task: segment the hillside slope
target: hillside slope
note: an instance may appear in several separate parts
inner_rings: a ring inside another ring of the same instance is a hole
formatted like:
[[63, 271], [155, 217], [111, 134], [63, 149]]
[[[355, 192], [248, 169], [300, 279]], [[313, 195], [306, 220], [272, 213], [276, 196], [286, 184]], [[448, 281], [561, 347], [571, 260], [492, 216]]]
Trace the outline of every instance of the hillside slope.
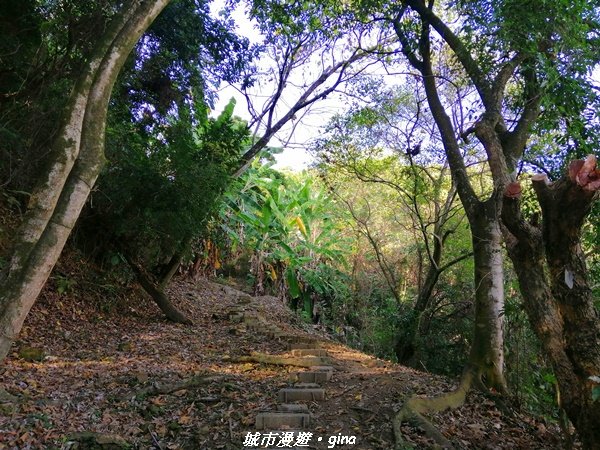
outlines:
[[[119, 448], [117, 436], [137, 449], [241, 449], [246, 433], [255, 432], [254, 421], [258, 412], [274, 408], [279, 389], [290, 385], [290, 374], [298, 368], [247, 362], [235, 363], [236, 358], [256, 352], [280, 354], [286, 351], [284, 342], [229, 320], [228, 310], [237, 305], [242, 293], [230, 287], [203, 280], [197, 283], [181, 281], [173, 284], [169, 294], [195, 323], [190, 327], [165, 322], [151, 301], [134, 301], [119, 312], [102, 313], [89, 302], [77, 301], [65, 295], [44, 295], [34, 307], [13, 352], [0, 371], [0, 439], [0, 449], [33, 449], [88, 448], [69, 438], [74, 432], [88, 431], [115, 435], [103, 438], [109, 443], [94, 448]], [[334, 359], [336, 370], [326, 389], [326, 401], [309, 403], [312, 420], [308, 430], [324, 439], [308, 448], [328, 448], [330, 436], [356, 436], [356, 444], [334, 446], [349, 449], [389, 449], [393, 447], [391, 419], [409, 394], [435, 395], [453, 389], [452, 381], [374, 358], [332, 341], [308, 325], [302, 323], [275, 297], [257, 297], [251, 302], [257, 313], [289, 334], [317, 337]], [[472, 392], [464, 408], [436, 415], [433, 420], [456, 448], [489, 449], [555, 449], [560, 447], [560, 436], [557, 428], [524, 415], [504, 416], [489, 399]], [[429, 448], [431, 443], [420, 429], [407, 426], [402, 431], [415, 448]], [[18, 355], [29, 357], [27, 350], [40, 360], [29, 362]]]

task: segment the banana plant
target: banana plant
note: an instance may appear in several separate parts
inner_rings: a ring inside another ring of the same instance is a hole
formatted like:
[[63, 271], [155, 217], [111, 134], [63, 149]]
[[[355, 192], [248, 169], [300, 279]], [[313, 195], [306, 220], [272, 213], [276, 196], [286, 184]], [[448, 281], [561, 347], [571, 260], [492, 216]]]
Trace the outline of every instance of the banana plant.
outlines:
[[[238, 186], [234, 187], [226, 196], [226, 202], [221, 212], [222, 226], [234, 246], [239, 246], [252, 253], [252, 270], [254, 277], [254, 291], [258, 294], [264, 293], [268, 279], [274, 286], [278, 286], [280, 295], [289, 299], [293, 308], [297, 308], [302, 299], [302, 310], [308, 313], [312, 310], [311, 292], [319, 292], [322, 288], [313, 273], [324, 264], [344, 264], [346, 255], [345, 246], [340, 237], [339, 229], [340, 225], [331, 215], [332, 201], [321, 187], [315, 185], [311, 176], [306, 174], [299, 176], [285, 176], [268, 166], [255, 165], [245, 175]], [[312, 286], [306, 283], [310, 278]]]

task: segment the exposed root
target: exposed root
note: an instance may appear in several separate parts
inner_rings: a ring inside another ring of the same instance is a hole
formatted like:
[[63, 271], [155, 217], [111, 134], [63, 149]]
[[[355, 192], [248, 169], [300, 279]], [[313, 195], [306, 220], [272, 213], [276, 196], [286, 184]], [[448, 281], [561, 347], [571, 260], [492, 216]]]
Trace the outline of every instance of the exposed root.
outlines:
[[224, 376], [215, 376], [197, 375], [178, 383], [170, 384], [164, 384], [154, 383], [150, 386], [140, 390], [135, 394], [137, 396], [168, 394], [186, 389], [190, 389], [211, 383], [221, 381], [228, 377]]
[[62, 449], [88, 449], [125, 450], [131, 448], [131, 446], [126, 440], [119, 436], [114, 434], [102, 433], [87, 431], [73, 433], [67, 438], [67, 442], [63, 445]]
[[452, 449], [453, 447], [450, 441], [443, 436], [442, 434], [423, 414], [439, 412], [450, 408], [454, 409], [463, 405], [465, 401], [466, 395], [471, 388], [474, 378], [474, 374], [472, 370], [466, 370], [463, 375], [460, 384], [458, 388], [452, 392], [435, 397], [429, 398], [425, 398], [414, 396], [409, 399], [393, 420], [393, 426], [397, 450], [404, 448], [401, 427], [403, 422], [410, 422], [424, 429], [426, 435], [435, 441], [441, 448], [448, 449]]

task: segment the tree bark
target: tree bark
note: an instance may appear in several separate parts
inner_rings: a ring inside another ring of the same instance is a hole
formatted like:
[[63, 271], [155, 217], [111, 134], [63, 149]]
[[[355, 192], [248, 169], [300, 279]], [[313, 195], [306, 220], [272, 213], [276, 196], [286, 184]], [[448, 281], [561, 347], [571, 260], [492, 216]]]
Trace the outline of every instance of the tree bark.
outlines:
[[28, 313], [51, 272], [74, 225], [104, 162], [104, 136], [107, 108], [114, 83], [127, 57], [143, 33], [167, 4], [169, 0], [132, 0], [125, 3], [121, 11], [114, 18], [89, 58], [87, 66], [77, 81], [64, 114], [63, 125], [53, 145], [52, 159], [45, 177], [34, 190], [24, 221], [14, 241], [14, 249], [7, 271], [0, 279], [0, 361], [9, 353], [12, 343], [18, 334]]
[[530, 321], [550, 360], [558, 383], [560, 394], [560, 404], [575, 427], [585, 447], [589, 449], [600, 448], [600, 402], [592, 400], [592, 388], [599, 385], [590, 378], [600, 373], [600, 322], [588, 282], [585, 262], [580, 243], [581, 229], [584, 219], [597, 195], [596, 190], [587, 190], [573, 179], [565, 177], [558, 182], [550, 185], [545, 178], [535, 177], [533, 184], [542, 210], [543, 218], [542, 227], [525, 222], [520, 214], [519, 199], [505, 197], [502, 218], [506, 225], [507, 247], [517, 273], [526, 311]]
[[179, 268], [183, 259], [183, 251], [177, 251], [171, 258], [165, 268], [161, 275], [160, 280], [158, 286], [160, 290], [164, 290], [169, 284], [175, 274]]
[[127, 255], [125, 257], [128, 263], [142, 288], [150, 295], [160, 309], [171, 322], [190, 325], [194, 323], [176, 308], [164, 292], [161, 286], [156, 286], [145, 274], [142, 269], [135, 264]]
[[504, 305], [502, 236], [498, 222], [496, 200], [494, 195], [485, 202], [481, 202], [471, 223], [474, 263], [475, 305], [475, 324], [472, 344], [468, 362], [475, 367], [475, 382], [481, 381], [483, 385], [494, 388], [501, 392], [506, 392], [506, 382], [504, 377], [503, 324], [502, 312]]
[[164, 291], [179, 268], [183, 260], [186, 251], [190, 245], [192, 241], [192, 237], [185, 237], [179, 244], [176, 249], [174, 253], [160, 275], [158, 286], [159, 290]]
[[[474, 131], [486, 150], [496, 192], [504, 194], [501, 211], [507, 248], [516, 270], [527, 314], [531, 323], [552, 363], [560, 390], [560, 403], [573, 423], [585, 447], [589, 449], [600, 449], [600, 400], [592, 401], [592, 392], [600, 387], [597, 377], [600, 373], [600, 324], [598, 311], [594, 305], [580, 242], [581, 227], [600, 188], [600, 171], [593, 156], [571, 163], [568, 176], [551, 186], [544, 177], [533, 177], [533, 183], [543, 214], [542, 227], [528, 223], [521, 217], [519, 201], [520, 186], [516, 180], [515, 169], [530, 136], [532, 125], [539, 117], [544, 86], [531, 65], [522, 63], [538, 56], [523, 49], [498, 65], [493, 80], [489, 80], [460, 38], [435, 13], [431, 4], [420, 0], [405, 0], [402, 14], [408, 6], [420, 15], [423, 25], [419, 45], [422, 61], [418, 59], [401, 25], [402, 13], [394, 22], [405, 56], [423, 75], [429, 103], [442, 137], [455, 179], [466, 178], [462, 158], [455, 145], [455, 138], [436, 91], [430, 60], [429, 27], [433, 27], [452, 50], [477, 90], [484, 110], [477, 123], [462, 134], [463, 138]], [[502, 116], [507, 85], [517, 72], [521, 76], [523, 108], [510, 130]], [[475, 231], [470, 212], [473, 205], [457, 181], [459, 194]]]

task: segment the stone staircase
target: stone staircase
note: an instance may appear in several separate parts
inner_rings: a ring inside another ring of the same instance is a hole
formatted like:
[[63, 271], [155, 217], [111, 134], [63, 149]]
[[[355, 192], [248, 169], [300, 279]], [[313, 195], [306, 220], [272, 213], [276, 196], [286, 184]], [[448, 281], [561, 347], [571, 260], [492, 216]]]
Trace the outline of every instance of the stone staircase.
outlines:
[[249, 446], [245, 446], [244, 449], [268, 449], [283, 448], [274, 439], [265, 441], [263, 437], [274, 436], [287, 436], [287, 442], [302, 442], [302, 446], [293, 447], [285, 444], [284, 448], [313, 448], [323, 438], [315, 438], [310, 441], [306, 440], [308, 434], [302, 430], [310, 430], [312, 417], [309, 406], [313, 408], [319, 403], [326, 400], [325, 387], [332, 377], [335, 371], [332, 358], [319, 340], [305, 336], [289, 334], [277, 326], [268, 322], [262, 315], [256, 312], [256, 305], [250, 295], [241, 295], [238, 300], [238, 305], [229, 310], [229, 321], [242, 324], [247, 328], [270, 339], [275, 339], [285, 344], [287, 352], [276, 356], [288, 358], [286, 365], [292, 365], [307, 369], [294, 372], [290, 378], [290, 386], [279, 390], [276, 409], [272, 411], [261, 411], [256, 415], [254, 436], [262, 436], [264, 440], [256, 440]]

